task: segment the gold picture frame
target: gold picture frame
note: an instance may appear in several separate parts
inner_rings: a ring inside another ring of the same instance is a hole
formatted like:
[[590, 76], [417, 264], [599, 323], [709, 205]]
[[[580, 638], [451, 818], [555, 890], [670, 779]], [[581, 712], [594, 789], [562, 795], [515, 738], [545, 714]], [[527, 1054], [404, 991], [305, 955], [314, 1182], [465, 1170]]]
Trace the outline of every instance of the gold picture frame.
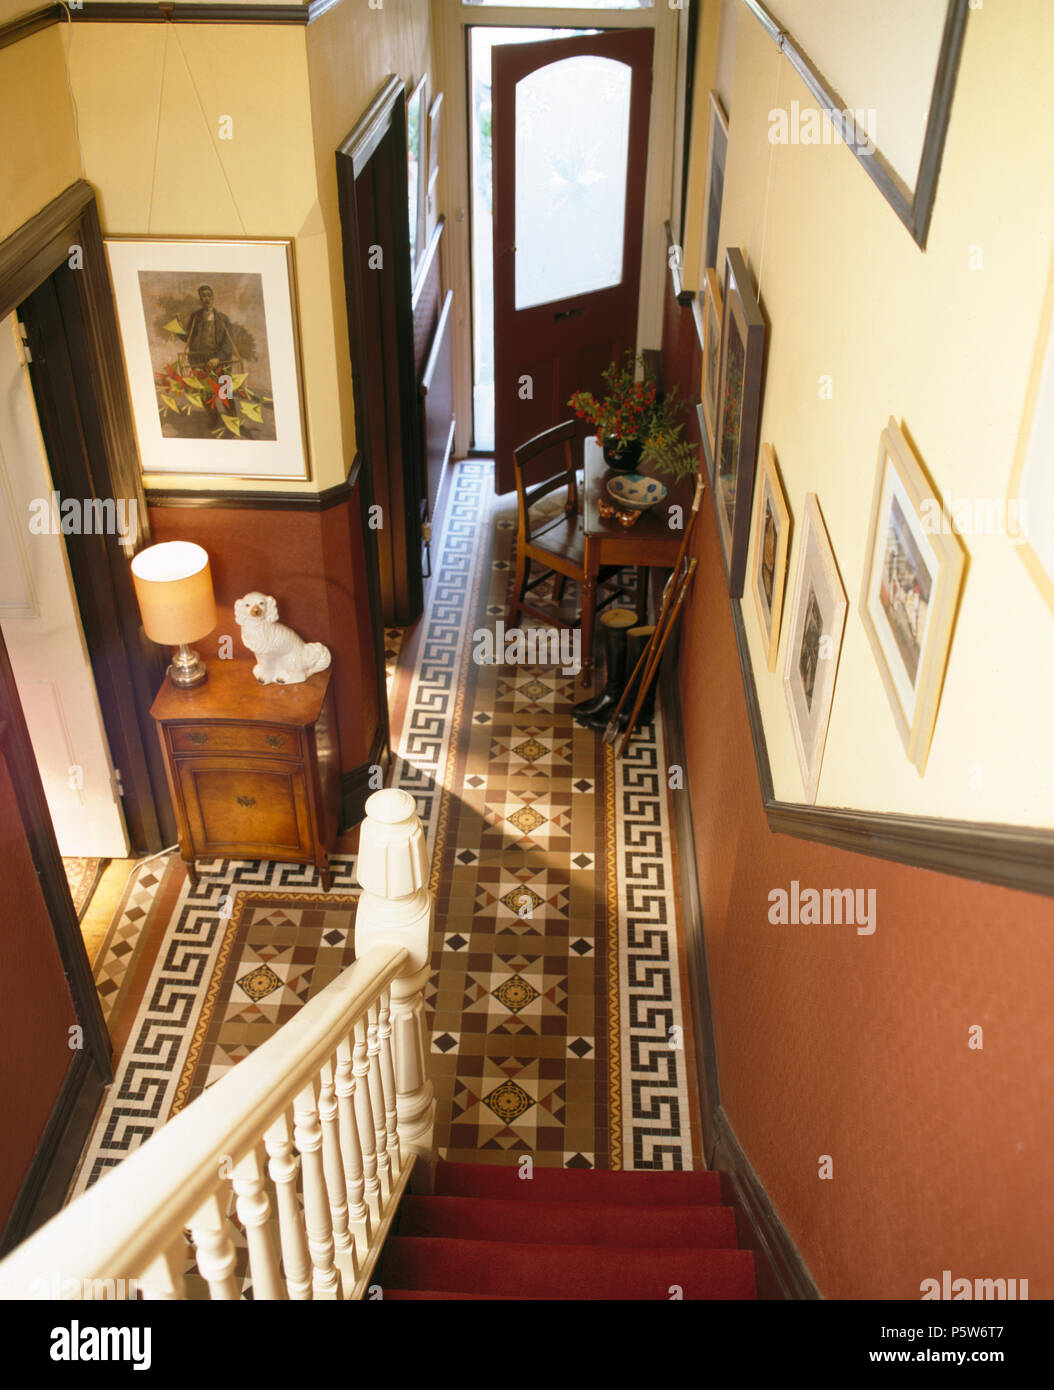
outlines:
[[881, 433], [860, 600], [861, 616], [906, 754], [921, 776], [925, 773], [966, 566], [966, 551], [921, 464], [893, 417]]
[[1008, 529], [1017, 550], [1044, 600], [1054, 614], [1054, 326], [1054, 257], [1052, 253], [1037, 342], [1007, 494], [1008, 520], [1012, 518], [1016, 524]]
[[702, 293], [702, 373], [700, 393], [704, 427], [704, 440], [707, 450], [711, 479], [717, 442], [718, 404], [723, 303], [719, 280], [715, 269], [710, 268], [705, 271]]
[[815, 492], [806, 495], [803, 524], [798, 545], [796, 580], [787, 641], [783, 681], [806, 802], [815, 803], [831, 711], [848, 604]]
[[787, 572], [787, 563], [791, 526], [791, 517], [772, 445], [762, 444], [759, 476], [755, 486], [757, 496], [753, 532], [753, 564], [751, 574], [751, 585], [766, 653], [767, 666], [770, 672], [776, 669]]

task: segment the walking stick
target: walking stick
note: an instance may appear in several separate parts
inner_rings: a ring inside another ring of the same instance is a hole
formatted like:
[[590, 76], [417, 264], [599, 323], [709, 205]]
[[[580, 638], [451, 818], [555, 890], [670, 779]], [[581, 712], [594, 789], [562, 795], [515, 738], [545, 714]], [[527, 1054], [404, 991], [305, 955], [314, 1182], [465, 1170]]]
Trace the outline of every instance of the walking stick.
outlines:
[[705, 485], [701, 469], [696, 478], [695, 490], [689, 516], [670, 579], [665, 587], [659, 616], [651, 637], [641, 654], [623, 690], [604, 735], [604, 742], [613, 743], [618, 734], [618, 719], [633, 689], [639, 675], [647, 669], [648, 662], [667, 613], [700, 507]]
[[[635, 727], [637, 718], [648, 690], [657, 673], [666, 643], [678, 617], [697, 565], [697, 560], [693, 557], [687, 561], [677, 587], [676, 598], [668, 610], [665, 630], [660, 630], [658, 624], [652, 638], [660, 638], [655, 645], [652, 658], [641, 679], [630, 716], [620, 744], [614, 756], [620, 757], [624, 751]], [[615, 725], [615, 734], [610, 741], [617, 735], [617, 721], [612, 721]], [[610, 723], [604, 737], [612, 731]]]

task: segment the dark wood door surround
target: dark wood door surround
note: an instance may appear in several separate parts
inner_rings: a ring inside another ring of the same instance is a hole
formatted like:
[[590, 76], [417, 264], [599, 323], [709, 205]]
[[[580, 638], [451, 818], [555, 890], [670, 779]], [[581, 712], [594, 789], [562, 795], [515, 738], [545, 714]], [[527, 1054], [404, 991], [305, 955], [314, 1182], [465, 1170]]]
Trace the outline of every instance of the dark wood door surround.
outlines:
[[[653, 30], [634, 29], [528, 44], [495, 46], [492, 56], [494, 171], [494, 218], [495, 491], [504, 494], [515, 487], [513, 450], [527, 440], [572, 415], [567, 402], [574, 389], [602, 391], [601, 373], [608, 363], [636, 344], [652, 66]], [[622, 275], [618, 285], [517, 311], [515, 304], [515, 183], [516, 83], [535, 70], [559, 59], [592, 53], [628, 64], [632, 70]], [[530, 395], [519, 385], [525, 375], [530, 377]]]
[[[4, 922], [5, 936], [31, 981], [48, 981], [48, 1001], [67, 989], [75, 1033], [56, 1032], [43, 1005], [24, 1018], [13, 1054], [23, 1060], [5, 1072], [3, 1095], [11, 1183], [0, 1212], [4, 1225], [0, 1251], [11, 1247], [59, 1209], [106, 1084], [112, 1080], [111, 1048], [10, 665], [0, 639], [0, 741], [8, 798], [0, 914], [14, 913], [19, 923]], [[30, 372], [54, 486], [62, 495], [82, 498], [126, 498], [135, 503], [139, 547], [150, 540], [118, 333], [93, 191], [78, 180], [0, 244], [0, 318], [16, 310], [26, 326], [34, 358]], [[163, 654], [142, 638], [127, 554], [116, 536], [66, 536], [76, 593], [113, 759], [122, 772], [129, 834], [138, 853], [154, 852], [174, 838], [175, 822], [165, 787], [163, 763], [149, 720], [149, 706], [161, 677]], [[18, 992], [2, 1012], [16, 1016], [24, 994], [11, 958], [4, 989]], [[36, 881], [19, 897], [17, 866], [24, 857]], [[34, 933], [19, 946], [14, 944], [26, 912], [34, 913]], [[79, 269], [69, 267], [72, 246], [82, 251]]]
[[414, 354], [409, 234], [407, 215], [406, 132], [404, 83], [391, 77], [336, 153], [357, 441], [363, 460], [368, 504], [379, 506], [381, 526], [373, 531], [377, 548], [383, 621], [410, 624], [423, 610], [421, 530], [427, 487], [421, 460]]
[[[135, 545], [126, 552], [115, 535], [69, 535], [65, 537], [77, 599], [112, 757], [123, 778], [125, 816], [134, 852], [153, 853], [174, 840], [175, 823], [165, 788], [164, 772], [149, 716], [149, 706], [165, 671], [165, 653], [144, 638], [130, 573], [130, 557], [151, 540], [114, 308], [94, 196], [89, 184], [78, 181], [0, 245], [0, 317], [16, 308], [26, 330], [32, 356], [30, 374], [55, 490], [65, 497], [128, 499], [139, 526]], [[84, 257], [79, 269], [69, 268], [70, 250], [80, 246]]]

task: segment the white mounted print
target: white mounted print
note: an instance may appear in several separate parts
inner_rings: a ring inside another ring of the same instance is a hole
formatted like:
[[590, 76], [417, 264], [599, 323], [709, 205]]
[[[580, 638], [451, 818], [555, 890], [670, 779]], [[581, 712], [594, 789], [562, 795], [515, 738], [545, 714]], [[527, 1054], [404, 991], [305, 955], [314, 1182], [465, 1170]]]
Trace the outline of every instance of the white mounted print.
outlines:
[[301, 389], [291, 241], [140, 240], [116, 238], [106, 241], [143, 472], [225, 477], [303, 479], [309, 476]]

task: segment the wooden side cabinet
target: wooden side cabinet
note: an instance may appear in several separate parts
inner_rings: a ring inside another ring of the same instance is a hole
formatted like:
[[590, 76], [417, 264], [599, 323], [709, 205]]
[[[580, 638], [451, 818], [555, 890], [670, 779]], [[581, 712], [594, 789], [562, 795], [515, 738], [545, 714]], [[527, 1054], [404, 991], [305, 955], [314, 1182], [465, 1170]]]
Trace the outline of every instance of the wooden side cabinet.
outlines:
[[195, 857], [315, 863], [326, 891], [330, 885], [329, 855], [338, 833], [340, 812], [340, 759], [330, 671], [316, 673], [300, 685], [259, 685], [252, 674], [252, 660], [209, 661], [207, 682], [190, 690], [179, 690], [167, 677], [151, 708], [158, 730], [177, 822], [180, 848], [193, 889], [198, 885]]

